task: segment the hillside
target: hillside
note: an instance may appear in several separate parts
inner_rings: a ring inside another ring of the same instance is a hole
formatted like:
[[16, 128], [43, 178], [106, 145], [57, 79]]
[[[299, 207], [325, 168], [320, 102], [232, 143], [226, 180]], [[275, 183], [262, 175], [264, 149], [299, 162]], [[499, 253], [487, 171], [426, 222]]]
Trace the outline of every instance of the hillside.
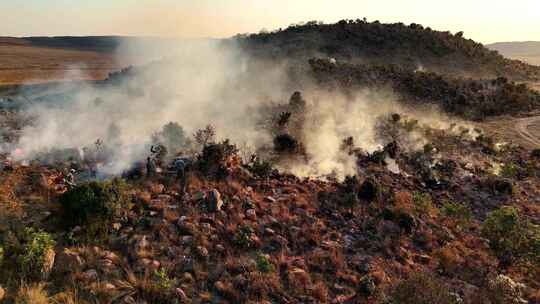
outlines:
[[411, 71], [395, 66], [376, 66], [333, 63], [328, 60], [318, 59], [320, 60], [310, 60], [311, 74], [319, 85], [338, 91], [353, 91], [365, 88], [390, 88], [400, 96], [402, 103], [417, 105], [437, 104], [443, 111], [469, 119], [476, 119], [481, 120], [490, 116], [528, 112], [540, 108], [540, 93], [530, 89], [524, 84], [517, 84], [501, 77], [493, 80], [478, 80], [448, 77], [429, 72]]
[[236, 36], [239, 43], [250, 53], [260, 57], [289, 60], [316, 57], [332, 57], [340, 61], [375, 64], [395, 64], [413, 70], [422, 69], [443, 74], [486, 78], [504, 76], [517, 80], [536, 79], [540, 78], [540, 68], [531, 66], [515, 60], [510, 60], [472, 40], [464, 38], [462, 32], [454, 34], [438, 31], [416, 24], [406, 25], [402, 23], [383, 24], [376, 21], [371, 23], [360, 20], [346, 20], [333, 24], [325, 24], [314, 22], [293, 26], [273, 32]]
[[526, 42], [502, 42], [486, 45], [490, 49], [497, 51], [504, 56], [509, 58], [521, 60], [530, 64], [536, 65], [540, 65], [540, 41], [528, 41]]

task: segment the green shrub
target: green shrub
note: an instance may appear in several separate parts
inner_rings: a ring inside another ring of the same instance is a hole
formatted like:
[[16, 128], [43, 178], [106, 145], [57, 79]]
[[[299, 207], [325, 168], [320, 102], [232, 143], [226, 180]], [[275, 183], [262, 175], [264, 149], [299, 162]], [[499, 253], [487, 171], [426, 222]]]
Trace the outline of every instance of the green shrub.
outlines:
[[482, 233], [490, 242], [490, 246], [494, 251], [497, 256], [502, 257], [524, 258], [532, 261], [536, 263], [540, 263], [540, 226], [535, 225], [526, 220], [521, 219], [516, 208], [509, 206], [504, 206], [496, 210], [492, 211], [482, 225]]
[[415, 211], [419, 214], [429, 214], [433, 207], [431, 195], [429, 193], [415, 192], [413, 194], [413, 201], [415, 205]]
[[267, 256], [260, 254], [257, 257], [256, 261], [257, 263], [257, 268], [259, 272], [264, 273], [269, 273], [274, 271], [274, 266], [271, 262]]
[[458, 298], [443, 284], [441, 280], [431, 274], [425, 273], [418, 273], [413, 275], [409, 278], [398, 283], [390, 292], [390, 303], [395, 304], [455, 304], [460, 303]]
[[247, 248], [251, 247], [252, 243], [251, 234], [252, 236], [253, 231], [251, 227], [247, 226], [241, 226], [237, 231], [234, 236], [233, 243], [239, 247], [243, 248]]
[[262, 178], [266, 178], [270, 176], [274, 170], [273, 165], [270, 161], [264, 160], [260, 160], [256, 158], [250, 162], [247, 167], [248, 170], [253, 174], [258, 177]]
[[64, 214], [64, 221], [67, 225], [71, 226], [88, 224], [90, 222], [106, 222], [119, 214], [123, 206], [127, 205], [127, 198], [125, 194], [126, 185], [122, 180], [116, 179], [111, 181], [105, 181], [101, 182], [95, 181], [80, 185], [63, 194], [60, 198], [60, 202], [63, 208]]
[[46, 262], [46, 256], [51, 249], [52, 251], [55, 244], [55, 242], [52, 235], [42, 230], [36, 230], [32, 228], [26, 228], [24, 231], [24, 243], [21, 251], [17, 258], [17, 263], [20, 273], [24, 277], [33, 277], [41, 274]]
[[506, 178], [514, 178], [518, 175], [519, 171], [519, 167], [513, 164], [509, 163], [506, 163], [501, 166], [501, 170], [500, 172], [501, 176], [505, 177]]
[[154, 285], [156, 289], [167, 291], [167, 290], [171, 290], [177, 284], [177, 280], [175, 278], [171, 278], [169, 277], [165, 268], [160, 268], [159, 270], [155, 270], [154, 273]]
[[461, 204], [447, 201], [443, 205], [441, 209], [442, 214], [446, 217], [450, 218], [456, 221], [457, 224], [462, 228], [467, 227], [470, 222], [472, 218], [472, 214], [469, 208]]

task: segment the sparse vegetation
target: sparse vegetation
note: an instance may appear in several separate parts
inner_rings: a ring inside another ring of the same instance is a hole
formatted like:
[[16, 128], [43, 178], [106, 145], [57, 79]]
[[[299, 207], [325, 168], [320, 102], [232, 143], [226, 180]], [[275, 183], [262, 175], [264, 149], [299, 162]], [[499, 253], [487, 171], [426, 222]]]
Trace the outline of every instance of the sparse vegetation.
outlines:
[[24, 238], [21, 250], [17, 257], [18, 270], [20, 270], [19, 274], [24, 278], [28, 278], [33, 279], [38, 278], [48, 272], [50, 272], [55, 257], [50, 255], [55, 253], [53, 249], [55, 242], [52, 235], [44, 231], [31, 228], [26, 228], [24, 231]]
[[540, 227], [529, 222], [528, 220], [521, 218], [517, 209], [510, 206], [505, 206], [491, 212], [485, 221], [482, 227], [482, 232], [485, 237], [489, 239], [491, 247], [498, 256], [502, 258], [509, 257], [518, 259], [522, 258], [530, 260], [540, 266]]
[[444, 304], [458, 304], [460, 302], [456, 295], [451, 293], [448, 287], [445, 286], [442, 280], [429, 273], [419, 273], [411, 275], [411, 277], [402, 281], [395, 286], [390, 293], [390, 303], [403, 304], [431, 304], [435, 303]]
[[63, 210], [63, 221], [67, 227], [74, 227], [80, 225], [84, 227], [85, 237], [97, 240], [95, 237], [107, 235], [111, 229], [111, 225], [113, 220], [120, 217], [123, 213], [130, 209], [130, 201], [125, 182], [119, 179], [109, 181], [94, 181], [77, 186], [63, 194], [60, 198], [60, 202]]

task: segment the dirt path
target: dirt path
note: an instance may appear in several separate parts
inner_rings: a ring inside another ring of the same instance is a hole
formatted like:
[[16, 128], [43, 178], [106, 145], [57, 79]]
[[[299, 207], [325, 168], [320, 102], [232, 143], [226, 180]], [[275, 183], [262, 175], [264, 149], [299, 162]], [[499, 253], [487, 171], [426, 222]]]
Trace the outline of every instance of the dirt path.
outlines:
[[498, 141], [515, 143], [530, 149], [540, 148], [540, 113], [533, 113], [533, 116], [523, 118], [509, 117], [499, 117], [479, 124], [478, 126], [485, 131], [491, 136]]
[[539, 139], [540, 134], [537, 132], [540, 125], [540, 116], [533, 116], [535, 117], [530, 117], [517, 120], [515, 128], [521, 137], [528, 141], [532, 144], [540, 147], [540, 137]]

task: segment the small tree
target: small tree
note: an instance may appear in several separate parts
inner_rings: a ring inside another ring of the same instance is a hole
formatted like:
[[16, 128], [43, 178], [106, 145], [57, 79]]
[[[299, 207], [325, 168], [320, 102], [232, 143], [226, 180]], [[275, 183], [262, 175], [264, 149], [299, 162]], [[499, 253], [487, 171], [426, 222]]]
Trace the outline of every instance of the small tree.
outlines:
[[203, 147], [204, 147], [211, 143], [215, 141], [215, 127], [209, 124], [204, 129], [200, 129], [195, 132], [193, 136], [194, 136], [196, 142]]

